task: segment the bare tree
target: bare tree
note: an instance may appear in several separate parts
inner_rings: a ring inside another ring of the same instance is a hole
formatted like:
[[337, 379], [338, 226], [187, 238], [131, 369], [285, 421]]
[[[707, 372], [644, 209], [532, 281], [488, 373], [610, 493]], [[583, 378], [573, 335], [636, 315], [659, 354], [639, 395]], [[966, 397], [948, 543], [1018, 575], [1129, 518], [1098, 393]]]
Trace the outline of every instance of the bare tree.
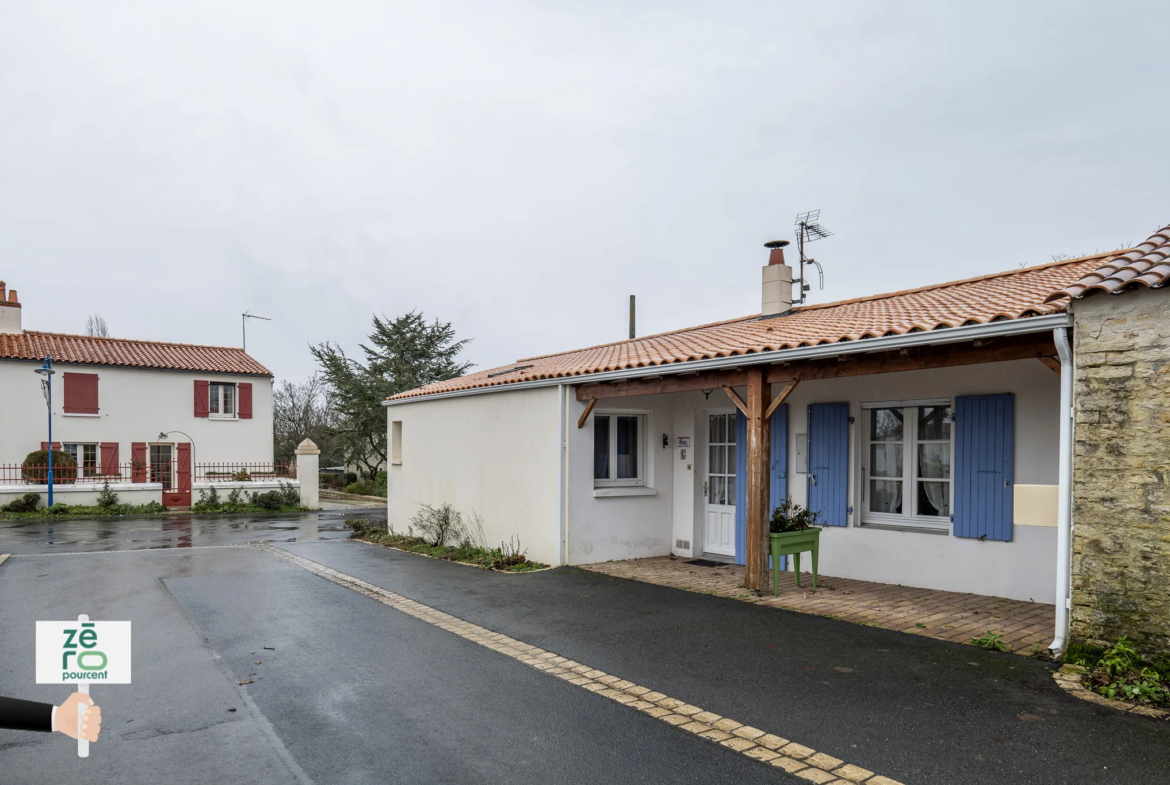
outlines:
[[87, 317], [85, 328], [85, 335], [93, 337], [110, 337], [109, 329], [106, 322], [102, 316], [96, 312]]
[[338, 459], [334, 452], [334, 430], [337, 425], [337, 416], [330, 389], [316, 373], [306, 381], [300, 384], [283, 379], [273, 392], [274, 451], [279, 460], [292, 460], [297, 446], [306, 438], [311, 439], [321, 449], [323, 465]]

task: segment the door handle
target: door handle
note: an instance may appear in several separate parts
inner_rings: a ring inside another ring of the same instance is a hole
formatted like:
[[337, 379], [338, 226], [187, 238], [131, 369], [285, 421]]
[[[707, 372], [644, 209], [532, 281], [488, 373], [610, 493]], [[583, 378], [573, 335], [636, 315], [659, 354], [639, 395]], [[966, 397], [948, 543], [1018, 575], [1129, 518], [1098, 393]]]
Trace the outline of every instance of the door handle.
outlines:
[[810, 473], [810, 480], [812, 485], [815, 486], [817, 485], [816, 476], [815, 474]]
[[708, 493], [708, 483], [706, 480], [704, 483], [703, 490], [704, 495], [705, 497]]

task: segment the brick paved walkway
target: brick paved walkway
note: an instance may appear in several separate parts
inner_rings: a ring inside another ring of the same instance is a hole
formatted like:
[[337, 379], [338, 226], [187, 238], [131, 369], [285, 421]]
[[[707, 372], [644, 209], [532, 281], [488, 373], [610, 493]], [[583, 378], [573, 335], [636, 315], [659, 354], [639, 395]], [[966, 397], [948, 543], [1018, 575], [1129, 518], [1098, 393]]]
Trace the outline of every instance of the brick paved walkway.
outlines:
[[820, 575], [818, 589], [812, 589], [811, 574], [802, 574], [801, 587], [796, 587], [790, 572], [781, 576], [779, 597], [769, 592], [759, 599], [743, 588], [744, 567], [736, 565], [709, 567], [690, 565], [682, 558], [661, 557], [646, 559], [579, 565], [585, 569], [609, 575], [772, 606], [966, 644], [988, 631], [999, 633], [1011, 650], [1025, 655], [1044, 650], [1053, 637], [1055, 607], [1051, 605], [970, 594], [921, 589]]

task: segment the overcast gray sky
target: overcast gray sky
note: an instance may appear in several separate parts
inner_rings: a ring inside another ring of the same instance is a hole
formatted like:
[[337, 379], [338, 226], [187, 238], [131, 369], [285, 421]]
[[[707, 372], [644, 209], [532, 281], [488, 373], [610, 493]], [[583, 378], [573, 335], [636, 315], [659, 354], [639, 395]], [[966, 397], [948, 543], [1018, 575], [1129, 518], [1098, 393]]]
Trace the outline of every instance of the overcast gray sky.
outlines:
[[809, 2], [391, 2], [368, 0], [205, 0], [201, 2], [4, 0], [0, 5], [0, 277], [20, 292], [26, 329], [81, 333], [88, 312], [101, 312], [115, 336], [239, 346], [241, 313], [249, 308], [274, 320], [249, 325], [249, 351], [282, 378], [304, 379], [314, 368], [306, 344], [332, 339], [355, 351], [375, 311], [393, 316], [414, 308], [453, 323], [479, 368], [625, 337], [628, 294], [638, 294], [640, 335], [759, 312], [764, 240], [791, 239], [794, 214], [817, 207], [835, 236], [812, 247], [827, 270], [820, 302], [971, 276], [1140, 241], [1170, 219], [1168, 4], [1108, 2], [915, 3]]

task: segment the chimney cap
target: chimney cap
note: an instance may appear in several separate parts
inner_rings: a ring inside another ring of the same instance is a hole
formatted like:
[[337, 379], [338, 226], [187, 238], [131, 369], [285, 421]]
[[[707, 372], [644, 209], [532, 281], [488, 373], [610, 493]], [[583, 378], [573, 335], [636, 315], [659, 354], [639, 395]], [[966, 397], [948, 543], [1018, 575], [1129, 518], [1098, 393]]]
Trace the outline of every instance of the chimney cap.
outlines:
[[775, 241], [771, 241], [764, 244], [764, 247], [771, 249], [783, 248], [789, 245], [789, 241], [785, 240], [777, 240]]

